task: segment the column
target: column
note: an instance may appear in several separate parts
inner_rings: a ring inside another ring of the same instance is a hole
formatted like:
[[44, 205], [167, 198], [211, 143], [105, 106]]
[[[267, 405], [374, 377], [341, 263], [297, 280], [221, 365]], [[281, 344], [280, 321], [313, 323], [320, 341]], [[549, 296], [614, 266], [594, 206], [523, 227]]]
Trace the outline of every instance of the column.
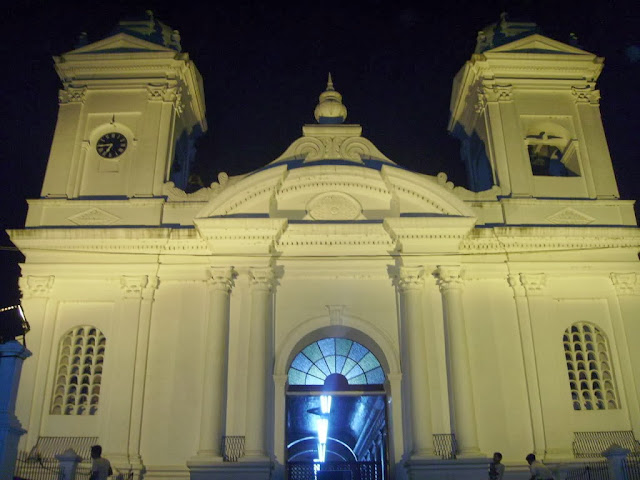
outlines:
[[545, 278], [542, 274], [528, 275], [523, 274], [519, 275], [509, 275], [508, 281], [513, 290], [518, 322], [523, 360], [523, 364], [529, 404], [530, 416], [530, 424], [532, 433], [533, 453], [540, 458], [545, 457], [546, 445], [542, 410], [533, 337], [531, 326], [531, 318], [529, 313], [528, 296], [539, 294], [545, 282]]
[[453, 422], [459, 457], [476, 457], [481, 455], [478, 444], [473, 390], [463, 306], [463, 281], [461, 277], [461, 268], [457, 266], [439, 266], [437, 271], [438, 283], [442, 296], [447, 344], [447, 358], [449, 378], [449, 391]]
[[207, 328], [202, 401], [198, 458], [222, 461], [221, 443], [224, 426], [223, 422], [224, 406], [224, 401], [226, 397], [226, 376], [228, 349], [229, 304], [230, 292], [233, 286], [234, 273], [232, 267], [210, 268], [210, 277], [208, 281], [210, 302]]
[[140, 452], [144, 394], [146, 382], [146, 376], [152, 309], [155, 294], [158, 284], [158, 278], [154, 276], [150, 276], [147, 283], [141, 290], [141, 299], [139, 307], [139, 320], [138, 325], [134, 371], [131, 416], [131, 426], [129, 434], [129, 455], [130, 461], [134, 467], [142, 468], [142, 460]]
[[0, 345], [0, 394], [0, 478], [13, 478], [19, 438], [26, 432], [15, 415], [15, 407], [18, 388], [23, 361], [32, 354], [29, 350], [17, 341], [12, 340]]
[[410, 416], [404, 423], [411, 429], [411, 458], [426, 458], [434, 456], [433, 433], [432, 428], [428, 386], [427, 359], [425, 348], [425, 335], [423, 313], [424, 268], [420, 267], [399, 267], [396, 282], [400, 297], [401, 308], [400, 329], [401, 347], [405, 356], [403, 370], [408, 373], [408, 381], [405, 385], [409, 406], [405, 410]]
[[273, 374], [272, 319], [272, 291], [274, 280], [274, 274], [271, 266], [261, 268], [252, 268], [249, 273], [249, 277], [251, 285], [251, 308], [249, 334], [249, 350], [246, 423], [245, 446], [245, 460], [267, 460], [269, 456], [267, 446], [268, 421], [271, 417], [270, 403], [271, 379]]
[[624, 464], [628, 454], [630, 453], [630, 450], [622, 447], [616, 444], [613, 444], [601, 454], [607, 459], [608, 464], [609, 478], [613, 480], [626, 480], [627, 476], [625, 472]]

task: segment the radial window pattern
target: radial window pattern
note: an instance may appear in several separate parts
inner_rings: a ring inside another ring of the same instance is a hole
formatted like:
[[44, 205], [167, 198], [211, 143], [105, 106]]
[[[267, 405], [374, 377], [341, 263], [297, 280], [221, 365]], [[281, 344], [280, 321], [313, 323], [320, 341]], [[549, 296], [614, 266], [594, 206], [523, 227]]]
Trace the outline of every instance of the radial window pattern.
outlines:
[[342, 338], [325, 338], [307, 346], [294, 358], [288, 373], [289, 385], [323, 385], [326, 378], [332, 374], [340, 374], [344, 376], [350, 385], [377, 384], [384, 384], [385, 375], [377, 358], [365, 347], [354, 341]]

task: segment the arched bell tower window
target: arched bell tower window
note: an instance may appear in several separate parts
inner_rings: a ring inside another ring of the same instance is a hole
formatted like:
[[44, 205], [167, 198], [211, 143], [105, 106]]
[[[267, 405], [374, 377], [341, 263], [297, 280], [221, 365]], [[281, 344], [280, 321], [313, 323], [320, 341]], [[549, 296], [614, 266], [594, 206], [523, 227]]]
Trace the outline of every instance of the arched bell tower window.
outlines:
[[384, 383], [385, 375], [380, 363], [373, 353], [361, 344], [345, 338], [325, 338], [307, 346], [295, 357], [288, 372], [289, 385], [323, 385], [329, 376], [343, 376], [347, 381], [349, 385], [379, 385]]
[[525, 140], [531, 165], [532, 175], [537, 176], [573, 177], [580, 175], [580, 169], [578, 155], [577, 142], [571, 139], [568, 132], [560, 126], [546, 124], [538, 126], [533, 126], [528, 131]]
[[564, 331], [563, 342], [572, 400], [574, 410], [599, 410], [616, 409], [620, 408], [607, 338], [603, 332], [592, 324], [584, 322], [577, 322]]
[[51, 407], [51, 414], [58, 415], [95, 415], [98, 410], [103, 370], [103, 365], [106, 346], [106, 339], [100, 330], [92, 326], [85, 325], [76, 327], [69, 331], [62, 337], [59, 348]]

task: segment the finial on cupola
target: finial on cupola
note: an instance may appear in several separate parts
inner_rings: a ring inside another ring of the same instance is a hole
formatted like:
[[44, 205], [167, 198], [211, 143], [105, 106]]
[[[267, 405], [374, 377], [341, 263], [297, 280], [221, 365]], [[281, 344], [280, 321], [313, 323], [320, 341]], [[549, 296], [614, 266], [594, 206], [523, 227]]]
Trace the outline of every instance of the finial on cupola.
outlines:
[[315, 109], [314, 114], [316, 121], [321, 124], [339, 124], [344, 122], [347, 116], [347, 110], [342, 101], [342, 95], [334, 89], [331, 73], [329, 72], [326, 90], [319, 95], [319, 102]]

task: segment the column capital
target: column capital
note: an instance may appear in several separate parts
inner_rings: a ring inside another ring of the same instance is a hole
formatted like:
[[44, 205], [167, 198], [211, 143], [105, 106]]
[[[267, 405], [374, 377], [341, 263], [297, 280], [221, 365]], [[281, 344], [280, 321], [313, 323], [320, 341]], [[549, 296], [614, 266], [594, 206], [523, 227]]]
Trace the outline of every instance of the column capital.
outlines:
[[415, 290], [419, 290], [423, 288], [425, 283], [424, 272], [424, 267], [420, 266], [415, 267], [401, 266], [395, 272], [394, 280], [398, 288], [402, 291]]
[[46, 276], [34, 276], [30, 275], [25, 277], [21, 277], [19, 280], [19, 285], [23, 298], [38, 297], [49, 297], [56, 277], [52, 275]]
[[449, 266], [438, 266], [435, 275], [437, 279], [437, 283], [440, 288], [441, 292], [456, 289], [462, 289], [464, 284], [462, 267], [458, 265], [453, 265]]
[[521, 297], [525, 296], [525, 290], [520, 279], [520, 274], [509, 274], [507, 277], [507, 281], [509, 285], [513, 290], [514, 294], [514, 297]]
[[528, 273], [520, 273], [519, 275], [521, 284], [524, 287], [526, 296], [540, 296], [546, 294], [546, 287], [547, 275], [543, 273], [538, 273], [534, 274]]
[[120, 284], [123, 295], [123, 298], [131, 299], [140, 298], [148, 298], [153, 296], [158, 284], [158, 277], [146, 275], [122, 275], [120, 278]]
[[261, 289], [270, 291], [274, 288], [275, 284], [275, 273], [273, 267], [269, 266], [265, 267], [251, 267], [249, 271], [249, 278], [252, 289]]
[[211, 266], [208, 271], [207, 285], [208, 285], [210, 289], [222, 291], [229, 293], [234, 286], [235, 272], [232, 266], [224, 267], [219, 267]]
[[639, 276], [635, 273], [611, 273], [610, 276], [611, 281], [616, 290], [617, 296], [628, 295], [640, 295], [640, 287]]

